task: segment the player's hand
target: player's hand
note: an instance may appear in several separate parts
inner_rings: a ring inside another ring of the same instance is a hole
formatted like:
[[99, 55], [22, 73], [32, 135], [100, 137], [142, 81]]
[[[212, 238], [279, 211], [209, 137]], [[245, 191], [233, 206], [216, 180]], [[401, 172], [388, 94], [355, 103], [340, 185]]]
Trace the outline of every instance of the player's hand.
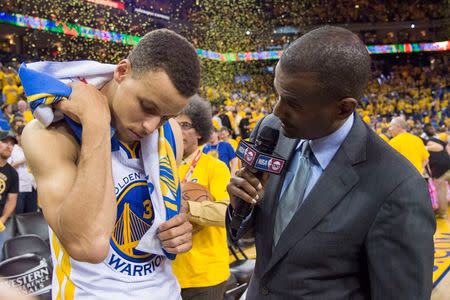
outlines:
[[236, 175], [231, 178], [230, 182], [227, 186], [227, 190], [230, 197], [230, 203], [234, 209], [235, 208], [237, 197], [245, 201], [254, 205], [259, 203], [264, 195], [264, 187], [268, 179], [268, 174], [265, 172], [261, 180], [257, 178], [253, 172], [246, 168], [240, 168], [236, 173]]
[[189, 251], [192, 247], [192, 231], [193, 227], [189, 220], [187, 213], [180, 213], [180, 214], [161, 224], [159, 228], [158, 236], [162, 243], [163, 248], [168, 252], [173, 254], [177, 254], [182, 253]]
[[68, 84], [72, 88], [72, 92], [68, 100], [63, 100], [57, 103], [55, 107], [76, 121], [80, 121], [82, 125], [93, 124], [97, 126], [106, 125], [109, 129], [111, 117], [107, 98], [95, 87], [93, 85], [85, 84], [81, 82], [77, 82]]

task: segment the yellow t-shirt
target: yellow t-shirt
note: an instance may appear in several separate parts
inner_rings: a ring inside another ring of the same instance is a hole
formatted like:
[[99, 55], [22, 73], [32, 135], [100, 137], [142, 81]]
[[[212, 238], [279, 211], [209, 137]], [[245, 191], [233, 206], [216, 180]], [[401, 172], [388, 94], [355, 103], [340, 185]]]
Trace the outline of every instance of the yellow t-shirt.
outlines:
[[411, 162], [422, 175], [423, 171], [423, 164], [425, 160], [429, 158], [429, 152], [427, 151], [423, 142], [420, 138], [412, 134], [406, 132], [398, 135], [390, 140], [389, 144]]
[[219, 129], [221, 128], [221, 124], [219, 124], [219, 121], [215, 118], [212, 119], [212, 123], [214, 127], [214, 128]]
[[4, 72], [0, 70], [0, 88], [4, 87], [3, 86], [3, 83], [5, 75], [5, 74]]
[[406, 103], [405, 106], [405, 112], [408, 113], [412, 113], [412, 105], [410, 103]]
[[371, 118], [367, 115], [363, 117], [363, 121], [367, 124], [370, 125], [371, 123]]
[[16, 104], [18, 100], [19, 90], [17, 86], [13, 85], [5, 85], [2, 90], [2, 93], [6, 95], [5, 103], [8, 104]]
[[397, 109], [400, 111], [404, 110], [405, 106], [405, 102], [403, 100], [399, 100], [397, 103]]
[[226, 114], [228, 117], [230, 121], [232, 128], [234, 129], [236, 125], [235, 124], [235, 120], [234, 115], [231, 111], [227, 111], [229, 112], [226, 112]]
[[4, 88], [5, 86], [9, 85], [8, 83], [8, 79], [9, 77], [12, 81], [12, 84], [15, 85], [19, 82], [16, 81], [16, 77], [15, 74], [9, 73], [7, 74], [3, 73], [2, 80], [2, 84]]
[[235, 151], [236, 151], [238, 144], [238, 142], [234, 139], [229, 138], [227, 142], [232, 146]]
[[447, 143], [448, 141], [448, 136], [447, 132], [440, 132], [442, 133], [438, 133], [437, 135], [439, 139]]
[[[174, 273], [180, 284], [181, 288], [202, 287], [206, 287], [216, 285], [227, 280], [230, 274], [229, 267], [229, 253], [227, 243], [226, 228], [217, 226], [203, 226], [201, 230], [193, 234], [192, 241], [192, 249], [185, 253], [177, 255], [172, 265]], [[198, 162], [191, 176], [190, 180], [207, 187], [210, 192], [216, 201], [224, 201], [229, 199], [226, 187], [230, 179], [230, 172], [227, 166], [221, 161], [209, 155], [202, 153]], [[186, 164], [179, 167], [179, 171], [180, 179], [183, 180], [189, 168], [190, 164]]]
[[26, 110], [23, 114], [23, 118], [24, 118], [26, 124], [30, 122], [30, 121], [34, 119], [34, 118], [31, 111], [30, 110]]
[[381, 133], [379, 133], [379, 137], [385, 141], [385, 142], [389, 143], [389, 139], [385, 134]]

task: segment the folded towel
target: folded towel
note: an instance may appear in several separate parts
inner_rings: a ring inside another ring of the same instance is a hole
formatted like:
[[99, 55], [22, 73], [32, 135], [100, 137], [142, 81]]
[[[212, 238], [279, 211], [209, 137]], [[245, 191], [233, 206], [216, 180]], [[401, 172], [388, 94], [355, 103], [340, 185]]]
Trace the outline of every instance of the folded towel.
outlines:
[[52, 123], [63, 119], [63, 113], [53, 110], [51, 105], [67, 97], [71, 94], [71, 88], [66, 85], [68, 82], [80, 81], [94, 85], [99, 89], [107, 82], [112, 79], [113, 73], [115, 69], [115, 65], [107, 64], [103, 64], [93, 61], [76, 61], [72, 62], [40, 62], [28, 64], [22, 64], [19, 70], [19, 76], [22, 82], [26, 82], [23, 86], [34, 117], [37, 119], [46, 127]]
[[[157, 236], [158, 228], [164, 221], [168, 220], [179, 213], [181, 197], [181, 193], [176, 163], [176, 154], [175, 139], [169, 123], [167, 121], [159, 130], [141, 140], [141, 145], [144, 168], [154, 211], [154, 222], [138, 243], [137, 249], [144, 252], [161, 255], [165, 255], [170, 259], [174, 259], [175, 255], [166, 252], [162, 247], [161, 242]], [[42, 62], [22, 65], [19, 70], [19, 74], [26, 95], [34, 115], [45, 126], [64, 118], [73, 129], [74, 121], [52, 109], [52, 104], [70, 97], [72, 89], [62, 82], [81, 81], [93, 84], [99, 89], [112, 78], [115, 66], [102, 64], [90, 61], [61, 63], [55, 62]], [[120, 149], [112, 128], [112, 152]], [[74, 131], [79, 142], [81, 142], [81, 127], [79, 131]]]

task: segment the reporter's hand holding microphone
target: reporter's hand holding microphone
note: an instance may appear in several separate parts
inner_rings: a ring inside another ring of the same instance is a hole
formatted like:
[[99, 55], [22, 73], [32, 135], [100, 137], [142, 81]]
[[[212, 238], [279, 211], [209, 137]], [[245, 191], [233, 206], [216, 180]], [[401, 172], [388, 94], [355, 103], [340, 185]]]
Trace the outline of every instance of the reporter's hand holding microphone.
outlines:
[[237, 151], [237, 155], [243, 162], [244, 167], [237, 171], [235, 175], [227, 186], [227, 190], [230, 196], [230, 202], [233, 209], [230, 227], [234, 230], [239, 230], [243, 221], [252, 211], [253, 205], [257, 205], [263, 198], [264, 193], [264, 189], [269, 177], [269, 173], [276, 174], [280, 174], [285, 164], [284, 159], [274, 156], [273, 153], [278, 141], [279, 131], [269, 127], [264, 127], [258, 135], [254, 144], [245, 142], [240, 143]]
[[259, 172], [255, 170], [250, 169], [247, 167], [243, 167], [236, 172], [236, 176], [232, 177], [227, 187], [227, 190], [230, 196], [230, 204], [235, 210], [240, 200], [242, 200], [250, 204], [254, 205], [258, 204], [263, 197], [264, 193], [264, 188], [268, 178], [268, 174], [264, 172], [262, 177], [257, 176]]

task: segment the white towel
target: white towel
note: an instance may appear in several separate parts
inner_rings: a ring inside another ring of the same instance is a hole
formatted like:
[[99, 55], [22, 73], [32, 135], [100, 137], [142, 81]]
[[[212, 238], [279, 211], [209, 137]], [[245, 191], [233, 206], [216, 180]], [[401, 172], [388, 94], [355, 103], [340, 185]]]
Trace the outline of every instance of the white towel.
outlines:
[[[30, 69], [50, 75], [58, 79], [62, 82], [67, 84], [70, 82], [82, 81], [93, 85], [100, 89], [109, 81], [113, 78], [113, 75], [116, 65], [108, 64], [104, 64], [94, 61], [82, 60], [84, 61], [60, 62], [46, 62], [48, 61], [25, 64]], [[54, 111], [50, 105], [40, 105], [33, 113], [34, 117], [37, 119], [46, 127], [52, 123], [60, 120], [63, 118], [63, 114], [59, 111]]]

